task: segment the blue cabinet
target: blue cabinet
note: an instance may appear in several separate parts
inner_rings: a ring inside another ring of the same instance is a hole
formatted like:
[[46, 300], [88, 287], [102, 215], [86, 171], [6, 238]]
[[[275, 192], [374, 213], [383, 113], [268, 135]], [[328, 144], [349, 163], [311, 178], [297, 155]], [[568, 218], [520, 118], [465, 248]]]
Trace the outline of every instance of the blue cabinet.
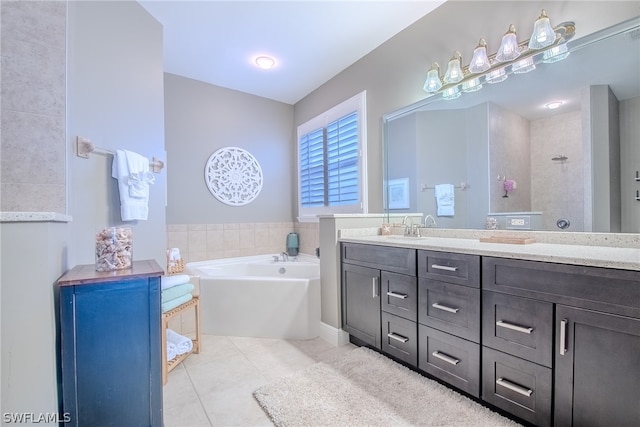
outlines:
[[164, 272], [154, 260], [134, 262], [132, 268], [109, 272], [96, 272], [94, 264], [77, 266], [58, 279], [60, 326], [60, 359], [62, 382], [62, 412], [69, 415], [68, 426], [129, 426], [162, 426], [161, 296], [159, 279]]

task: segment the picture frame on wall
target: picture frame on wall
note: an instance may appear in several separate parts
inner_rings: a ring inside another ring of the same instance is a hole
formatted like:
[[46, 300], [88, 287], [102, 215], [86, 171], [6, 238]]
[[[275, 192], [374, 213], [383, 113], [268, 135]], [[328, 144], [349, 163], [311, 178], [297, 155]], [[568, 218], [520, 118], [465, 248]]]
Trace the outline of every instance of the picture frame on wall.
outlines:
[[410, 209], [409, 184], [409, 178], [402, 178], [398, 179], [388, 180], [388, 209]]

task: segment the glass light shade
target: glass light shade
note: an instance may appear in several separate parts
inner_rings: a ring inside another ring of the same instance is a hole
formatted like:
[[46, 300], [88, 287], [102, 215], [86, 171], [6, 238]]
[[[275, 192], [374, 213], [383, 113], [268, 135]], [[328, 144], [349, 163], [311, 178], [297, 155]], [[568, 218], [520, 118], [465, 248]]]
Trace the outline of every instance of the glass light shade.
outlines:
[[528, 45], [529, 49], [540, 49], [549, 46], [555, 42], [556, 34], [551, 25], [545, 10], [543, 9], [541, 14], [534, 24], [534, 29]]
[[482, 85], [480, 83], [480, 79], [477, 77], [470, 80], [463, 82], [462, 87], [462, 91], [465, 92], [474, 92], [479, 90], [482, 89]]
[[560, 44], [549, 49], [544, 52], [543, 59], [543, 63], [551, 63], [563, 60], [569, 55], [569, 52], [566, 44]]
[[439, 71], [439, 65], [435, 62], [428, 71], [426, 80], [424, 85], [423, 90], [430, 93], [437, 92], [442, 86], [442, 82], [440, 78]]
[[442, 94], [443, 98], [447, 100], [453, 100], [461, 96], [460, 90], [459, 90], [458, 86], [452, 86], [454, 87], [447, 88]]
[[487, 44], [484, 39], [480, 39], [478, 46], [474, 50], [473, 55], [471, 61], [469, 65], [469, 71], [472, 73], [480, 73], [485, 71], [490, 68], [490, 62], [487, 55]]
[[515, 29], [515, 25], [511, 24], [507, 33], [503, 36], [501, 44], [497, 53], [495, 59], [500, 62], [506, 62], [511, 61], [517, 58], [520, 54], [520, 50], [518, 45], [516, 32]]
[[451, 59], [448, 64], [447, 70], [444, 77], [444, 82], [448, 84], [453, 83], [457, 83], [463, 79], [463, 72], [461, 66], [461, 54], [456, 51]]
[[492, 84], [498, 83], [503, 81], [507, 79], [507, 75], [505, 69], [505, 67], [501, 67], [501, 68], [494, 70], [487, 74], [486, 78], [486, 82]]
[[533, 59], [534, 58], [530, 56], [513, 63], [512, 68], [513, 73], [518, 74], [522, 74], [527, 73], [536, 69]]

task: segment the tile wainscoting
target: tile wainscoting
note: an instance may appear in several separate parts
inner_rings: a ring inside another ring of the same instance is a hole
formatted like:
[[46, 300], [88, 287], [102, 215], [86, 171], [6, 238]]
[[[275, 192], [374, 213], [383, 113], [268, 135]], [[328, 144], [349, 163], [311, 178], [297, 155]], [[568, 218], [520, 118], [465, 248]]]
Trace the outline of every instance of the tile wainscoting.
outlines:
[[299, 233], [300, 253], [315, 255], [315, 250], [319, 245], [319, 223], [305, 223], [283, 222], [281, 223], [238, 223], [216, 224], [167, 224], [167, 248], [179, 248], [182, 258], [187, 262], [265, 254], [275, 254], [286, 251], [286, 237], [289, 232]]

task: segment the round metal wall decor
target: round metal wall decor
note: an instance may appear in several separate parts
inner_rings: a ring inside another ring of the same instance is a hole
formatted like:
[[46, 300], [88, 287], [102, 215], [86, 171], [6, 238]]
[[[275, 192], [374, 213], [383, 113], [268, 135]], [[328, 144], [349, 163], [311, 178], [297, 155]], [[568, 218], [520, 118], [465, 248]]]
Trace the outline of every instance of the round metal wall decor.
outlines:
[[213, 153], [209, 158], [205, 167], [205, 181], [209, 190], [215, 198], [221, 202], [231, 206], [240, 206], [248, 204], [256, 198], [262, 189], [263, 175], [260, 165], [253, 155], [243, 149], [236, 147], [224, 147]]

